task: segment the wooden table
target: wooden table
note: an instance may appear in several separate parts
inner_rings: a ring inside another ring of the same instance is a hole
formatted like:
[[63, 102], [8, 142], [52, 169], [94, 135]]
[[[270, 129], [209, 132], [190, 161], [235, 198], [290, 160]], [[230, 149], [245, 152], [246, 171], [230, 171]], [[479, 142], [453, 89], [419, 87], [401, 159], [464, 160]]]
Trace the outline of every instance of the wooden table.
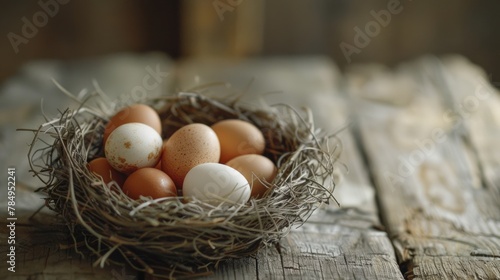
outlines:
[[[101, 268], [93, 266], [93, 258], [75, 253], [62, 227], [52, 226], [53, 214], [45, 209], [30, 219], [32, 213], [43, 204], [42, 197], [32, 191], [41, 184], [28, 173], [27, 152], [32, 135], [25, 132], [15, 132], [16, 128], [34, 128], [42, 122], [40, 101], [43, 97], [43, 110], [49, 115], [76, 104], [64, 96], [51, 82], [52, 78], [74, 93], [93, 88], [93, 78], [107, 94], [114, 98], [132, 93], [144, 84], [144, 77], [151, 75], [157, 86], [148, 86], [149, 95], [159, 95], [218, 81], [231, 83], [234, 88], [243, 89], [251, 82], [246, 98], [253, 100], [259, 95], [268, 103], [285, 102], [295, 106], [307, 106], [313, 109], [317, 125], [330, 133], [338, 131], [344, 147], [337, 175], [338, 185], [334, 193], [341, 207], [333, 203], [318, 210], [305, 225], [292, 231], [277, 246], [263, 249], [256, 256], [222, 263], [213, 275], [202, 279], [500, 279], [500, 150], [496, 147], [500, 134], [500, 97], [481, 70], [461, 57], [423, 57], [391, 69], [378, 65], [356, 65], [342, 73], [325, 57], [278, 57], [236, 61], [227, 59], [172, 61], [159, 53], [142, 55], [121, 54], [84, 61], [40, 61], [26, 65], [19, 74], [4, 83], [0, 89], [1, 150], [2, 181], [7, 182], [8, 167], [16, 169], [15, 230], [16, 250], [16, 272], [7, 271], [9, 227], [1, 226], [1, 275], [7, 279], [143, 279], [144, 275], [138, 274], [130, 268], [111, 265]], [[8, 224], [6, 186], [0, 197], [0, 220]]]

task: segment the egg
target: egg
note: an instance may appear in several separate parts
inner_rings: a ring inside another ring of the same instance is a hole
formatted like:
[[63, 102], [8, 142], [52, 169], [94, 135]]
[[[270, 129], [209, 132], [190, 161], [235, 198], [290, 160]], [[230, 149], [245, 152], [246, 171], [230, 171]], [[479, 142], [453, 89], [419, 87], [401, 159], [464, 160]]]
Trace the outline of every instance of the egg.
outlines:
[[216, 123], [211, 126], [217, 135], [221, 146], [221, 151], [220, 162], [225, 163], [234, 157], [246, 154], [263, 154], [265, 147], [265, 140], [261, 131], [254, 125], [252, 123], [237, 119], [230, 119], [226, 120], [223, 120]]
[[111, 166], [118, 171], [125, 173], [130, 173], [140, 168], [147, 167], [152, 167], [156, 165], [160, 159], [162, 148], [162, 139], [158, 132], [149, 126], [141, 123], [129, 123], [120, 126], [113, 131], [108, 138], [105, 147], [105, 156]]
[[150, 197], [154, 199], [165, 197], [172, 197], [177, 195], [177, 189], [174, 183], [170, 177], [162, 171], [155, 168], [149, 168], [142, 168], [137, 170], [128, 176], [122, 188], [123, 192], [132, 199], [138, 199], [142, 196], [146, 197]]
[[118, 127], [124, 124], [128, 123], [137, 122], [145, 124], [153, 128], [161, 135], [162, 133], [162, 129], [161, 120], [157, 112], [151, 107], [147, 105], [143, 104], [135, 104], [122, 109], [118, 112], [112, 117], [110, 119], [105, 128], [103, 136], [103, 143], [105, 144], [110, 134]]
[[[161, 170], [162, 170], [161, 163], [161, 158], [156, 165], [155, 168]], [[164, 139], [163, 141], [162, 148], [162, 153], [163, 151], [163, 150], [166, 144], [167, 140], [168, 139]]]
[[251, 189], [251, 196], [257, 198], [263, 197], [268, 188], [262, 183], [264, 182], [271, 183], [276, 176], [278, 169], [272, 161], [266, 157], [261, 155], [251, 154], [236, 157], [227, 162], [226, 165], [232, 167], [241, 173], [248, 181], [250, 185]]
[[179, 189], [182, 188], [182, 184], [187, 173], [194, 167], [200, 164], [210, 162], [218, 162], [220, 158], [220, 145], [216, 134], [209, 126], [199, 123], [192, 123], [184, 126], [177, 130], [166, 142], [163, 151], [161, 161], [161, 169], [171, 177]]
[[114, 181], [121, 187], [125, 181], [126, 175], [119, 172], [113, 168], [111, 166], [108, 162], [106, 158], [102, 157], [99, 157], [94, 159], [88, 163], [88, 169], [95, 174], [102, 178], [103, 182], [108, 185], [110, 182]]
[[186, 175], [182, 189], [183, 195], [187, 200], [191, 200], [195, 198], [211, 205], [216, 206], [223, 204], [227, 205], [244, 204], [249, 200], [251, 191], [249, 184], [245, 177], [240, 172], [229, 166], [218, 163], [206, 163], [195, 166]]

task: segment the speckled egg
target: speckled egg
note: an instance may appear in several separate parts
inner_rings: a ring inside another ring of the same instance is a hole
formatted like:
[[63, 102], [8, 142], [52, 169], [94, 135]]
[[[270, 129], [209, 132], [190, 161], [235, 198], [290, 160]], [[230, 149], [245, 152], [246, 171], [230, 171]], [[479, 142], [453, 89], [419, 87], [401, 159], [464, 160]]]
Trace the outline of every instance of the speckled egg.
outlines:
[[220, 158], [220, 145], [216, 134], [209, 126], [199, 123], [192, 123], [184, 126], [175, 132], [167, 141], [164, 146], [161, 162], [161, 169], [170, 176], [178, 188], [182, 188], [183, 181], [187, 173], [194, 167], [203, 163], [214, 162], [218, 162]]
[[120, 172], [129, 173], [133, 172], [140, 168], [147, 167], [154, 167], [160, 159], [163, 141], [159, 133], [149, 126], [141, 123], [127, 123], [116, 128], [110, 135], [107, 140], [105, 147], [105, 156], [112, 167]]

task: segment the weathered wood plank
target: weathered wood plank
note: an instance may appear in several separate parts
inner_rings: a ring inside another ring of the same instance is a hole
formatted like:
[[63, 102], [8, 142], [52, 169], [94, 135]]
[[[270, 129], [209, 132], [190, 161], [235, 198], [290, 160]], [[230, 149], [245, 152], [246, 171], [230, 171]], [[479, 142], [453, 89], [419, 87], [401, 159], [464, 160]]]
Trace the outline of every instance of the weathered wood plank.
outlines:
[[[360, 68], [352, 68], [348, 76], [348, 89], [355, 105], [359, 122], [359, 130], [376, 186], [381, 206], [380, 210], [395, 247], [400, 262], [408, 265], [408, 273], [419, 279], [440, 279], [455, 275], [461, 279], [478, 278], [477, 273], [494, 276], [500, 265], [495, 261], [500, 255], [500, 209], [498, 193], [494, 188], [485, 188], [477, 161], [477, 154], [468, 144], [462, 130], [456, 128], [453, 108], [449, 106], [448, 89], [438, 82], [436, 58], [424, 58], [410, 64], [402, 65], [393, 71], [377, 66], [364, 66]], [[489, 266], [475, 270], [483, 259], [474, 256], [491, 257]], [[457, 274], [450, 273], [450, 267], [469, 267]], [[425, 269], [425, 264], [434, 264], [434, 269]]]
[[[374, 229], [351, 227], [344, 225], [308, 223], [299, 231], [295, 231], [282, 242], [281, 257], [283, 264], [285, 279], [401, 279], [398, 265], [392, 258], [391, 253], [393, 249], [385, 233]], [[343, 213], [332, 214], [330, 215], [343, 215]]]
[[[291, 232], [275, 247], [265, 248], [259, 252], [255, 258], [246, 258], [227, 261], [220, 264], [213, 276], [201, 278], [205, 279], [234, 279], [244, 276], [250, 279], [402, 279], [401, 273], [392, 253], [392, 245], [388, 239], [386, 233], [375, 229], [363, 227], [351, 227], [341, 224], [321, 224], [313, 222], [308, 222], [301, 227]], [[347, 218], [345, 213], [329, 213]]]
[[[500, 136], [500, 96], [498, 90], [489, 82], [493, 82], [483, 70], [461, 57], [452, 56], [444, 60], [438, 65], [436, 70], [441, 77], [441, 82], [448, 90], [447, 100], [450, 104], [450, 108], [452, 111], [448, 114], [453, 117], [454, 125], [459, 129], [463, 129], [463, 134], [466, 143], [475, 154], [477, 159], [477, 168], [483, 181], [482, 187], [490, 189], [486, 192], [500, 192], [498, 185], [500, 181], [500, 151], [498, 148], [498, 140]], [[490, 197], [496, 199], [500, 198], [500, 194]], [[500, 204], [499, 199], [491, 203]]]
[[[50, 213], [43, 213], [30, 220], [28, 216], [17, 217], [15, 231], [15, 272], [7, 271], [7, 266], [5, 265], [11, 258], [6, 254], [10, 252], [10, 245], [3, 241], [0, 246], [2, 252], [8, 252], [1, 254], [0, 259], [2, 263], [2, 275], [6, 276], [6, 279], [90, 279], [127, 279], [126, 276], [134, 277], [138, 274], [129, 267], [114, 265], [107, 265], [105, 270], [91, 265], [96, 259], [85, 254], [81, 255], [75, 252], [72, 246], [73, 242], [69, 236], [66, 228], [55, 220], [54, 216]], [[6, 240], [10, 233], [8, 227], [0, 227], [0, 236], [2, 240]], [[3, 214], [0, 218], [4, 222], [6, 218]]]
[[[256, 259], [250, 258], [237, 261], [238, 267], [234, 267], [234, 261], [224, 262], [213, 276], [204, 279], [229, 279], [233, 273], [240, 275], [247, 272], [250, 278], [271, 279], [403, 279], [395, 259], [392, 246], [385, 232], [377, 230], [379, 223], [373, 189], [371, 185], [360, 155], [349, 129], [339, 134], [343, 144], [343, 152], [340, 161], [348, 165], [349, 173], [339, 172], [340, 179], [335, 194], [342, 206], [340, 210], [333, 202], [315, 213], [306, 224], [288, 234], [277, 248], [267, 248], [259, 253]], [[177, 88], [183, 90], [217, 81], [230, 83], [234, 88], [220, 88], [221, 95], [243, 88], [254, 79], [243, 100], [247, 102], [254, 102], [259, 98], [263, 98], [265, 104], [286, 103], [298, 108], [305, 106], [312, 108], [317, 125], [332, 133], [346, 126], [349, 113], [345, 101], [338, 92], [339, 74], [332, 64], [323, 57], [311, 58], [282, 59], [276, 58], [245, 61], [215, 60], [197, 60], [184, 62], [177, 69]]]
[[487, 257], [447, 256], [440, 256], [436, 257], [432, 256], [416, 256], [413, 262], [414, 267], [412, 267], [407, 275], [407, 279], [412, 280], [428, 279], [433, 280], [440, 280], [444, 278], [449, 279], [500, 279], [500, 269], [498, 263], [498, 259]]

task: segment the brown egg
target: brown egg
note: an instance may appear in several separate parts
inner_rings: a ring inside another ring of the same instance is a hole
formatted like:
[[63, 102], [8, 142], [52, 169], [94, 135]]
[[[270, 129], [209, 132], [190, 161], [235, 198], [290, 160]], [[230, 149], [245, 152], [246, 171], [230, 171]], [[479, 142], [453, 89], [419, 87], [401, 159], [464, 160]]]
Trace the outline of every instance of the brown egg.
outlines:
[[159, 170], [162, 170], [163, 171], [161, 167], [161, 161], [162, 160], [158, 161], [157, 165], [153, 168], [155, 168]]
[[162, 127], [160, 118], [158, 114], [152, 107], [142, 104], [136, 104], [125, 108], [121, 110], [117, 113], [111, 118], [106, 126], [103, 136], [103, 143], [105, 143], [110, 134], [118, 127], [123, 124], [137, 122], [145, 124], [153, 128], [161, 135], [162, 133]]
[[177, 195], [177, 190], [174, 183], [170, 177], [162, 171], [151, 167], [139, 169], [128, 176], [122, 188], [123, 192], [131, 198], [134, 199], [138, 199], [142, 196], [146, 197], [150, 197], [154, 199], [164, 197], [171, 197]]
[[216, 134], [209, 126], [198, 123], [194, 123], [185, 126], [176, 131], [167, 141], [164, 147], [161, 162], [161, 166], [164, 172], [170, 176], [180, 190], [185, 177], [191, 168], [203, 163], [214, 162], [219, 162], [220, 156], [220, 145]]
[[101, 177], [104, 183], [109, 184], [111, 181], [115, 181], [119, 186], [123, 186], [124, 180], [125, 182], [126, 175], [119, 172], [111, 167], [106, 158], [102, 157], [94, 159], [88, 163], [88, 169], [92, 172]]
[[262, 197], [268, 188], [261, 182], [271, 183], [277, 175], [277, 168], [273, 162], [265, 156], [253, 154], [249, 154], [236, 157], [227, 162], [226, 165], [230, 166], [240, 172], [248, 181], [251, 187], [251, 196], [257, 198]]
[[[161, 163], [161, 156], [160, 159], [154, 168], [161, 170], [162, 170]], [[163, 141], [161, 153], [163, 153], [164, 150], [166, 145], [167, 139], [164, 139]]]
[[219, 139], [221, 147], [221, 153], [220, 162], [224, 163], [238, 156], [248, 154], [263, 154], [265, 147], [265, 140], [261, 131], [254, 125], [245, 121], [237, 119], [230, 119], [226, 120], [220, 121], [212, 125], [212, 127]]

